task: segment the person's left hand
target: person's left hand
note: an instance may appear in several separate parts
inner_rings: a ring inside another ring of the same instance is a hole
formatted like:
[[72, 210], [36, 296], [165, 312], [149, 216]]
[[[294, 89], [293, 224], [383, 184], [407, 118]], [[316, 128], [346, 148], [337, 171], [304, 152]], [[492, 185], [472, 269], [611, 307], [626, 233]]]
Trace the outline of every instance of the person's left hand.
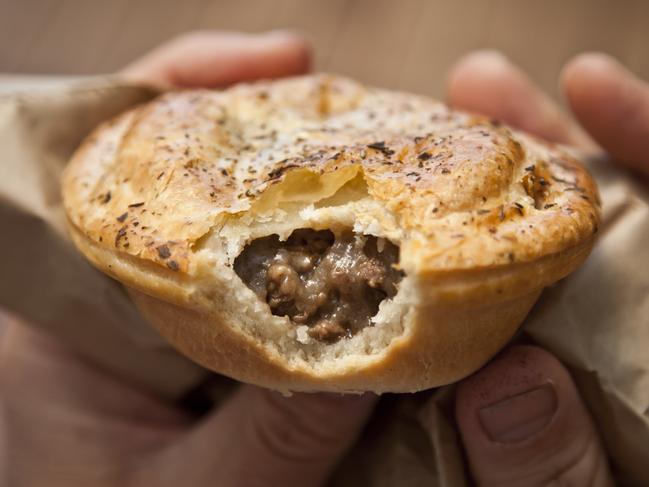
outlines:
[[[377, 397], [373, 395], [294, 394], [291, 398], [250, 385], [242, 385], [219, 407], [197, 422], [172, 405], [163, 402], [93, 366], [52, 338], [13, 322], [0, 343], [0, 392], [3, 420], [0, 424], [0, 457], [5, 456], [6, 466], [0, 473], [0, 484], [15, 486], [108, 486], [151, 487], [176, 486], [285, 485], [316, 486], [324, 483], [340, 457], [354, 441], [372, 410]], [[298, 74], [309, 69], [310, 54], [308, 45], [300, 37], [284, 32], [255, 35], [204, 32], [188, 34], [162, 46], [125, 69], [122, 75], [131, 81], [149, 84], [160, 88], [219, 87], [238, 81]]]

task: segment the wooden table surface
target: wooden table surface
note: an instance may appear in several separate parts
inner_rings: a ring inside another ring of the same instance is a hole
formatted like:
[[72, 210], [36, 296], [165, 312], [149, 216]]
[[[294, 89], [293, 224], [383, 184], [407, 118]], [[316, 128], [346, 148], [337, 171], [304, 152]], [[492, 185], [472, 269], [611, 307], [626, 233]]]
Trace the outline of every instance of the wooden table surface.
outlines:
[[557, 96], [556, 81], [561, 65], [573, 55], [584, 50], [603, 50], [616, 56], [642, 77], [649, 78], [649, 59], [646, 48], [649, 43], [649, 1], [636, 0], [335, 0], [0, 0], [0, 72], [81, 74], [113, 71], [164, 40], [191, 29], [223, 29], [253, 31], [290, 27], [304, 33], [316, 48], [316, 69], [350, 75], [371, 83], [440, 96], [444, 93], [444, 74], [459, 56], [473, 49], [486, 48], [500, 49], [522, 66], [549, 92]]

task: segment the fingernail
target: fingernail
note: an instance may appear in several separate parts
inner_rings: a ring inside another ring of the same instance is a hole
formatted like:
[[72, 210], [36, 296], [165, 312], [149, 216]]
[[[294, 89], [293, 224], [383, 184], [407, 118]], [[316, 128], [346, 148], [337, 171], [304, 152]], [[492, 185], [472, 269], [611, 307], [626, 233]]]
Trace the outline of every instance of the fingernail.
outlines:
[[466, 56], [465, 59], [473, 62], [477, 62], [484, 66], [490, 65], [491, 66], [510, 66], [511, 63], [507, 57], [500, 51], [493, 49], [481, 49], [473, 52]]
[[280, 41], [289, 40], [302, 40], [301, 36], [300, 36], [295, 32], [290, 30], [282, 29], [275, 29], [277, 30], [272, 30], [261, 33], [261, 37], [270, 40], [282, 40]]
[[553, 385], [549, 383], [542, 386], [505, 399], [479, 410], [478, 414], [483, 430], [492, 441], [503, 443], [516, 443], [532, 437], [542, 431], [551, 421], [557, 411], [557, 396]]

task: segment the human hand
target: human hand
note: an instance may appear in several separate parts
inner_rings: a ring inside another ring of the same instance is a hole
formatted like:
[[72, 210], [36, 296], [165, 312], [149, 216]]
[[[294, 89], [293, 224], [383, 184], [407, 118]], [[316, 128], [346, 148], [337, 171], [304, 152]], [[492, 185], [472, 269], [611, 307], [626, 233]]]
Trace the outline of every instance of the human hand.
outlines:
[[[376, 397], [369, 394], [362, 396], [299, 394], [289, 397], [248, 385], [242, 385], [219, 407], [197, 422], [171, 404], [167, 404], [93, 366], [52, 338], [13, 322], [0, 343], [0, 385], [2, 420], [0, 427], [0, 455], [5, 457], [6, 469], [0, 468], [0, 484], [15, 486], [172, 486], [289, 485], [314, 486], [323, 484], [339, 458], [352, 443], [372, 410]], [[302, 38], [282, 32], [259, 35], [228, 34], [204, 32], [187, 35], [162, 46], [125, 69], [122, 75], [130, 80], [162, 87], [224, 86], [236, 81], [297, 74], [307, 71], [309, 64], [309, 48]]]
[[[603, 486], [612, 484], [605, 454], [592, 420], [579, 395], [567, 370], [550, 354], [536, 347], [513, 347], [502, 353], [482, 370], [459, 384], [456, 400], [456, 417], [473, 476], [479, 485], [522, 486], [550, 485]], [[516, 67], [500, 54], [488, 51], [471, 54], [458, 63], [449, 75], [448, 98], [451, 105], [497, 118], [550, 141], [573, 145], [588, 154], [607, 153], [612, 160], [626, 164], [640, 173], [649, 176], [649, 86], [635, 77], [612, 58], [601, 54], [586, 54], [579, 56], [566, 65], [561, 76], [561, 84], [566, 100], [580, 125], [568, 117]]]
[[[371, 410], [375, 399], [370, 396], [350, 397], [319, 395], [298, 395], [287, 399], [251, 386], [242, 386], [225, 405], [196, 424], [170, 405], [164, 404], [92, 367], [53, 340], [13, 325], [0, 350], [0, 376], [5, 412], [6, 453], [10, 455], [9, 485], [191, 485], [267, 485], [282, 484], [317, 485], [323, 482], [333, 465], [354, 439]], [[475, 478], [484, 485], [543, 485], [554, 479], [576, 485], [610, 485], [605, 458], [590, 419], [566, 370], [547, 353], [532, 347], [514, 347], [458, 387], [457, 417]], [[173, 43], [129, 67], [123, 74], [129, 78], [162, 87], [221, 86], [240, 80], [300, 73], [308, 64], [308, 50], [298, 38], [275, 33], [275, 39], [230, 35], [224, 48], [224, 37], [209, 33], [185, 38], [183, 47]], [[582, 131], [559, 115], [522, 76], [531, 92], [510, 90], [512, 105], [511, 117], [494, 109], [490, 114], [551, 139], [596, 147]], [[478, 420], [496, 416], [495, 434], [505, 432], [505, 439], [490, 441]], [[544, 417], [531, 419], [521, 392], [536, 390], [529, 395]], [[494, 406], [478, 411], [513, 395], [514, 412]], [[487, 113], [491, 110], [462, 102], [462, 94], [454, 101], [451, 89], [451, 103]], [[521, 421], [513, 431], [503, 418]], [[520, 439], [525, 432], [532, 436]]]

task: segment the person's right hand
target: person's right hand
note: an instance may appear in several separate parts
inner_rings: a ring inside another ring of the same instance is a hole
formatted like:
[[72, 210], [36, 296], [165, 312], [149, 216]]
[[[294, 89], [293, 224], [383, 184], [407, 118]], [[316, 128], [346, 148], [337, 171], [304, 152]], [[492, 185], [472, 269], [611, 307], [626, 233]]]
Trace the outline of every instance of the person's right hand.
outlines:
[[[592, 420], [567, 370], [555, 357], [538, 347], [516, 346], [505, 351], [480, 371], [459, 384], [456, 400], [456, 417], [471, 470], [477, 484], [487, 486], [543, 486], [547, 485], [602, 486], [613, 485], [603, 447]], [[612, 160], [626, 165], [649, 177], [649, 85], [638, 79], [611, 57], [601, 54], [582, 54], [565, 65], [561, 78], [562, 90], [571, 109], [580, 125], [570, 118], [519, 69], [498, 52], [484, 51], [471, 54], [459, 62], [451, 72], [448, 85], [448, 101], [455, 107], [491, 116], [550, 141], [572, 145], [588, 153], [607, 152]]]

